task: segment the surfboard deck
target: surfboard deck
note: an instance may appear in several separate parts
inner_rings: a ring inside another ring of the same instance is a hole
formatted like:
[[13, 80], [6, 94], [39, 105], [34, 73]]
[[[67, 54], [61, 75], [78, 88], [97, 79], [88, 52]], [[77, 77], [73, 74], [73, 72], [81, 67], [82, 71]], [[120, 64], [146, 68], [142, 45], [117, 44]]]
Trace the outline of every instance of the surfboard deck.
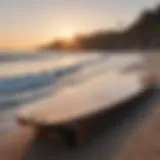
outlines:
[[115, 108], [119, 104], [129, 100], [133, 98], [151, 88], [153, 84], [152, 77], [148, 72], [141, 70], [135, 70], [129, 71], [117, 69], [113, 69], [98, 74], [93, 77], [75, 85], [67, 87], [62, 90], [54, 96], [49, 97], [44, 100], [39, 101], [23, 107], [18, 114], [19, 123], [23, 124], [33, 126], [36, 130], [37, 135], [46, 135], [51, 138], [54, 135], [49, 133], [55, 133], [66, 139], [68, 144], [77, 145], [81, 144], [85, 138], [85, 132], [86, 126], [85, 124], [92, 125], [94, 121], [97, 121], [97, 117], [100, 118], [102, 112], [107, 112]]

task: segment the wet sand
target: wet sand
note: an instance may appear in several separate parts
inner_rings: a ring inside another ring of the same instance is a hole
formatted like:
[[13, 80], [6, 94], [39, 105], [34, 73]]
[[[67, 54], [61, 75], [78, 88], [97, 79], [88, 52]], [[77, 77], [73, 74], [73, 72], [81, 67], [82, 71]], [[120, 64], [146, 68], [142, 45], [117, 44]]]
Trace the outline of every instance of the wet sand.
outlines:
[[[84, 160], [90, 159], [97, 160], [101, 159], [102, 160], [110, 159], [121, 160], [147, 160], [151, 159], [153, 160], [160, 159], [160, 145], [159, 141], [160, 129], [160, 108], [159, 110], [160, 102], [160, 90], [157, 90], [153, 97], [150, 99], [146, 99], [145, 103], [140, 103], [136, 109], [122, 117], [115, 122], [111, 124], [111, 126], [102, 133], [89, 142], [84, 146], [78, 149], [72, 149], [63, 144], [54, 144], [47, 141], [43, 142], [41, 141], [37, 141], [33, 139], [33, 130], [30, 128], [21, 128], [6, 135], [0, 133], [0, 160], [19, 160], [23, 159], [28, 160], [46, 160], [44, 159], [51, 160], [51, 159], [58, 160], [70, 160], [74, 159], [79, 160], [83, 159]], [[160, 55], [152, 56], [148, 55], [148, 60], [150, 65], [148, 67], [152, 70], [160, 77], [160, 76], [158, 69], [160, 65]], [[159, 77], [158, 82], [160, 82], [160, 78]]]
[[114, 159], [117, 160], [129, 160], [127, 159], [134, 160], [159, 160], [160, 158], [160, 143], [159, 139], [160, 133], [160, 102], [153, 112], [150, 118], [146, 121], [141, 124], [136, 131], [132, 136], [128, 138], [127, 142], [123, 145], [123, 147], [120, 152], [116, 155]]
[[30, 128], [20, 128], [10, 133], [4, 134], [0, 134], [0, 159], [3, 160], [19, 160], [23, 159], [24, 155], [25, 152], [30, 143], [32, 142], [33, 138], [33, 130]]

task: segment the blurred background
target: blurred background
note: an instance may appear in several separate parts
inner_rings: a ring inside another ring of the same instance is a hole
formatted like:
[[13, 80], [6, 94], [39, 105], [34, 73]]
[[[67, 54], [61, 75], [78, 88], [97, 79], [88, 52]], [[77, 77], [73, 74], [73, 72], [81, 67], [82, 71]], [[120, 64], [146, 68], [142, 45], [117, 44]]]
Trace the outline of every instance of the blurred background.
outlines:
[[[16, 122], [17, 115], [17, 111], [25, 106], [34, 104], [36, 102], [47, 99], [49, 97], [53, 97], [58, 93], [67, 88], [72, 87], [76, 84], [83, 83], [84, 80], [91, 79], [100, 72], [106, 72], [118, 69], [122, 69], [128, 66], [132, 63], [145, 62], [146, 69], [153, 72], [159, 77], [160, 58], [159, 54], [160, 44], [160, 3], [156, 0], [123, 0], [119, 1], [115, 0], [60, 0], [0, 0], [0, 17], [1, 21], [0, 34], [0, 136], [15, 131], [19, 127]], [[0, 144], [2, 143], [0, 138]]]

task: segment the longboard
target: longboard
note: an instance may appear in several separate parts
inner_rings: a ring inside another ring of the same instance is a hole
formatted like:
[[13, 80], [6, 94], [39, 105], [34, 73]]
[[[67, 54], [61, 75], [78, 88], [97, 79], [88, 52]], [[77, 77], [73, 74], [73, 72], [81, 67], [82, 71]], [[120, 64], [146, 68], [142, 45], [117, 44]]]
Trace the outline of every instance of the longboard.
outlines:
[[84, 120], [87, 119], [88, 121], [88, 117], [92, 117], [101, 112], [106, 112], [110, 110], [115, 107], [119, 104], [140, 94], [149, 88], [152, 84], [151, 77], [149, 73], [145, 71], [137, 70], [132, 70], [131, 72], [115, 69], [105, 72], [103, 72], [83, 82], [64, 89], [56, 95], [32, 104], [22, 108], [18, 115], [20, 122], [32, 126], [37, 129], [38, 127], [38, 131], [45, 128], [51, 133], [53, 131], [57, 132], [60, 135], [67, 135], [67, 139], [69, 139], [69, 143], [75, 144], [79, 144], [82, 140], [84, 136], [83, 130], [76, 132], [80, 128], [84, 128], [79, 124], [84, 124]]

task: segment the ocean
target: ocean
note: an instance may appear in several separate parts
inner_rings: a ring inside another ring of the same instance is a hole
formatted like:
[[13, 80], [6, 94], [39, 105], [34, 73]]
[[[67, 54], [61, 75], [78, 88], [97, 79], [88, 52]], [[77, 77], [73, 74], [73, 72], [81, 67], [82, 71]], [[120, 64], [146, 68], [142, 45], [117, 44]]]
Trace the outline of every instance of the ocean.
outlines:
[[24, 52], [1, 52], [0, 55], [0, 133], [10, 131], [18, 127], [17, 122], [16, 124], [17, 113], [19, 109], [29, 104], [31, 105], [33, 102], [41, 100], [46, 98], [51, 97], [60, 92], [68, 87], [72, 87], [78, 83], [81, 83], [86, 80], [95, 76], [101, 72], [106, 72], [111, 71], [117, 69], [122, 69], [128, 65], [130, 65], [132, 61], [142, 61], [142, 57], [136, 53], [124, 54], [112, 53], [112, 54], [101, 52], [86, 53], [81, 52], [73, 54], [65, 52], [60, 53], [55, 51], [56, 52]]

